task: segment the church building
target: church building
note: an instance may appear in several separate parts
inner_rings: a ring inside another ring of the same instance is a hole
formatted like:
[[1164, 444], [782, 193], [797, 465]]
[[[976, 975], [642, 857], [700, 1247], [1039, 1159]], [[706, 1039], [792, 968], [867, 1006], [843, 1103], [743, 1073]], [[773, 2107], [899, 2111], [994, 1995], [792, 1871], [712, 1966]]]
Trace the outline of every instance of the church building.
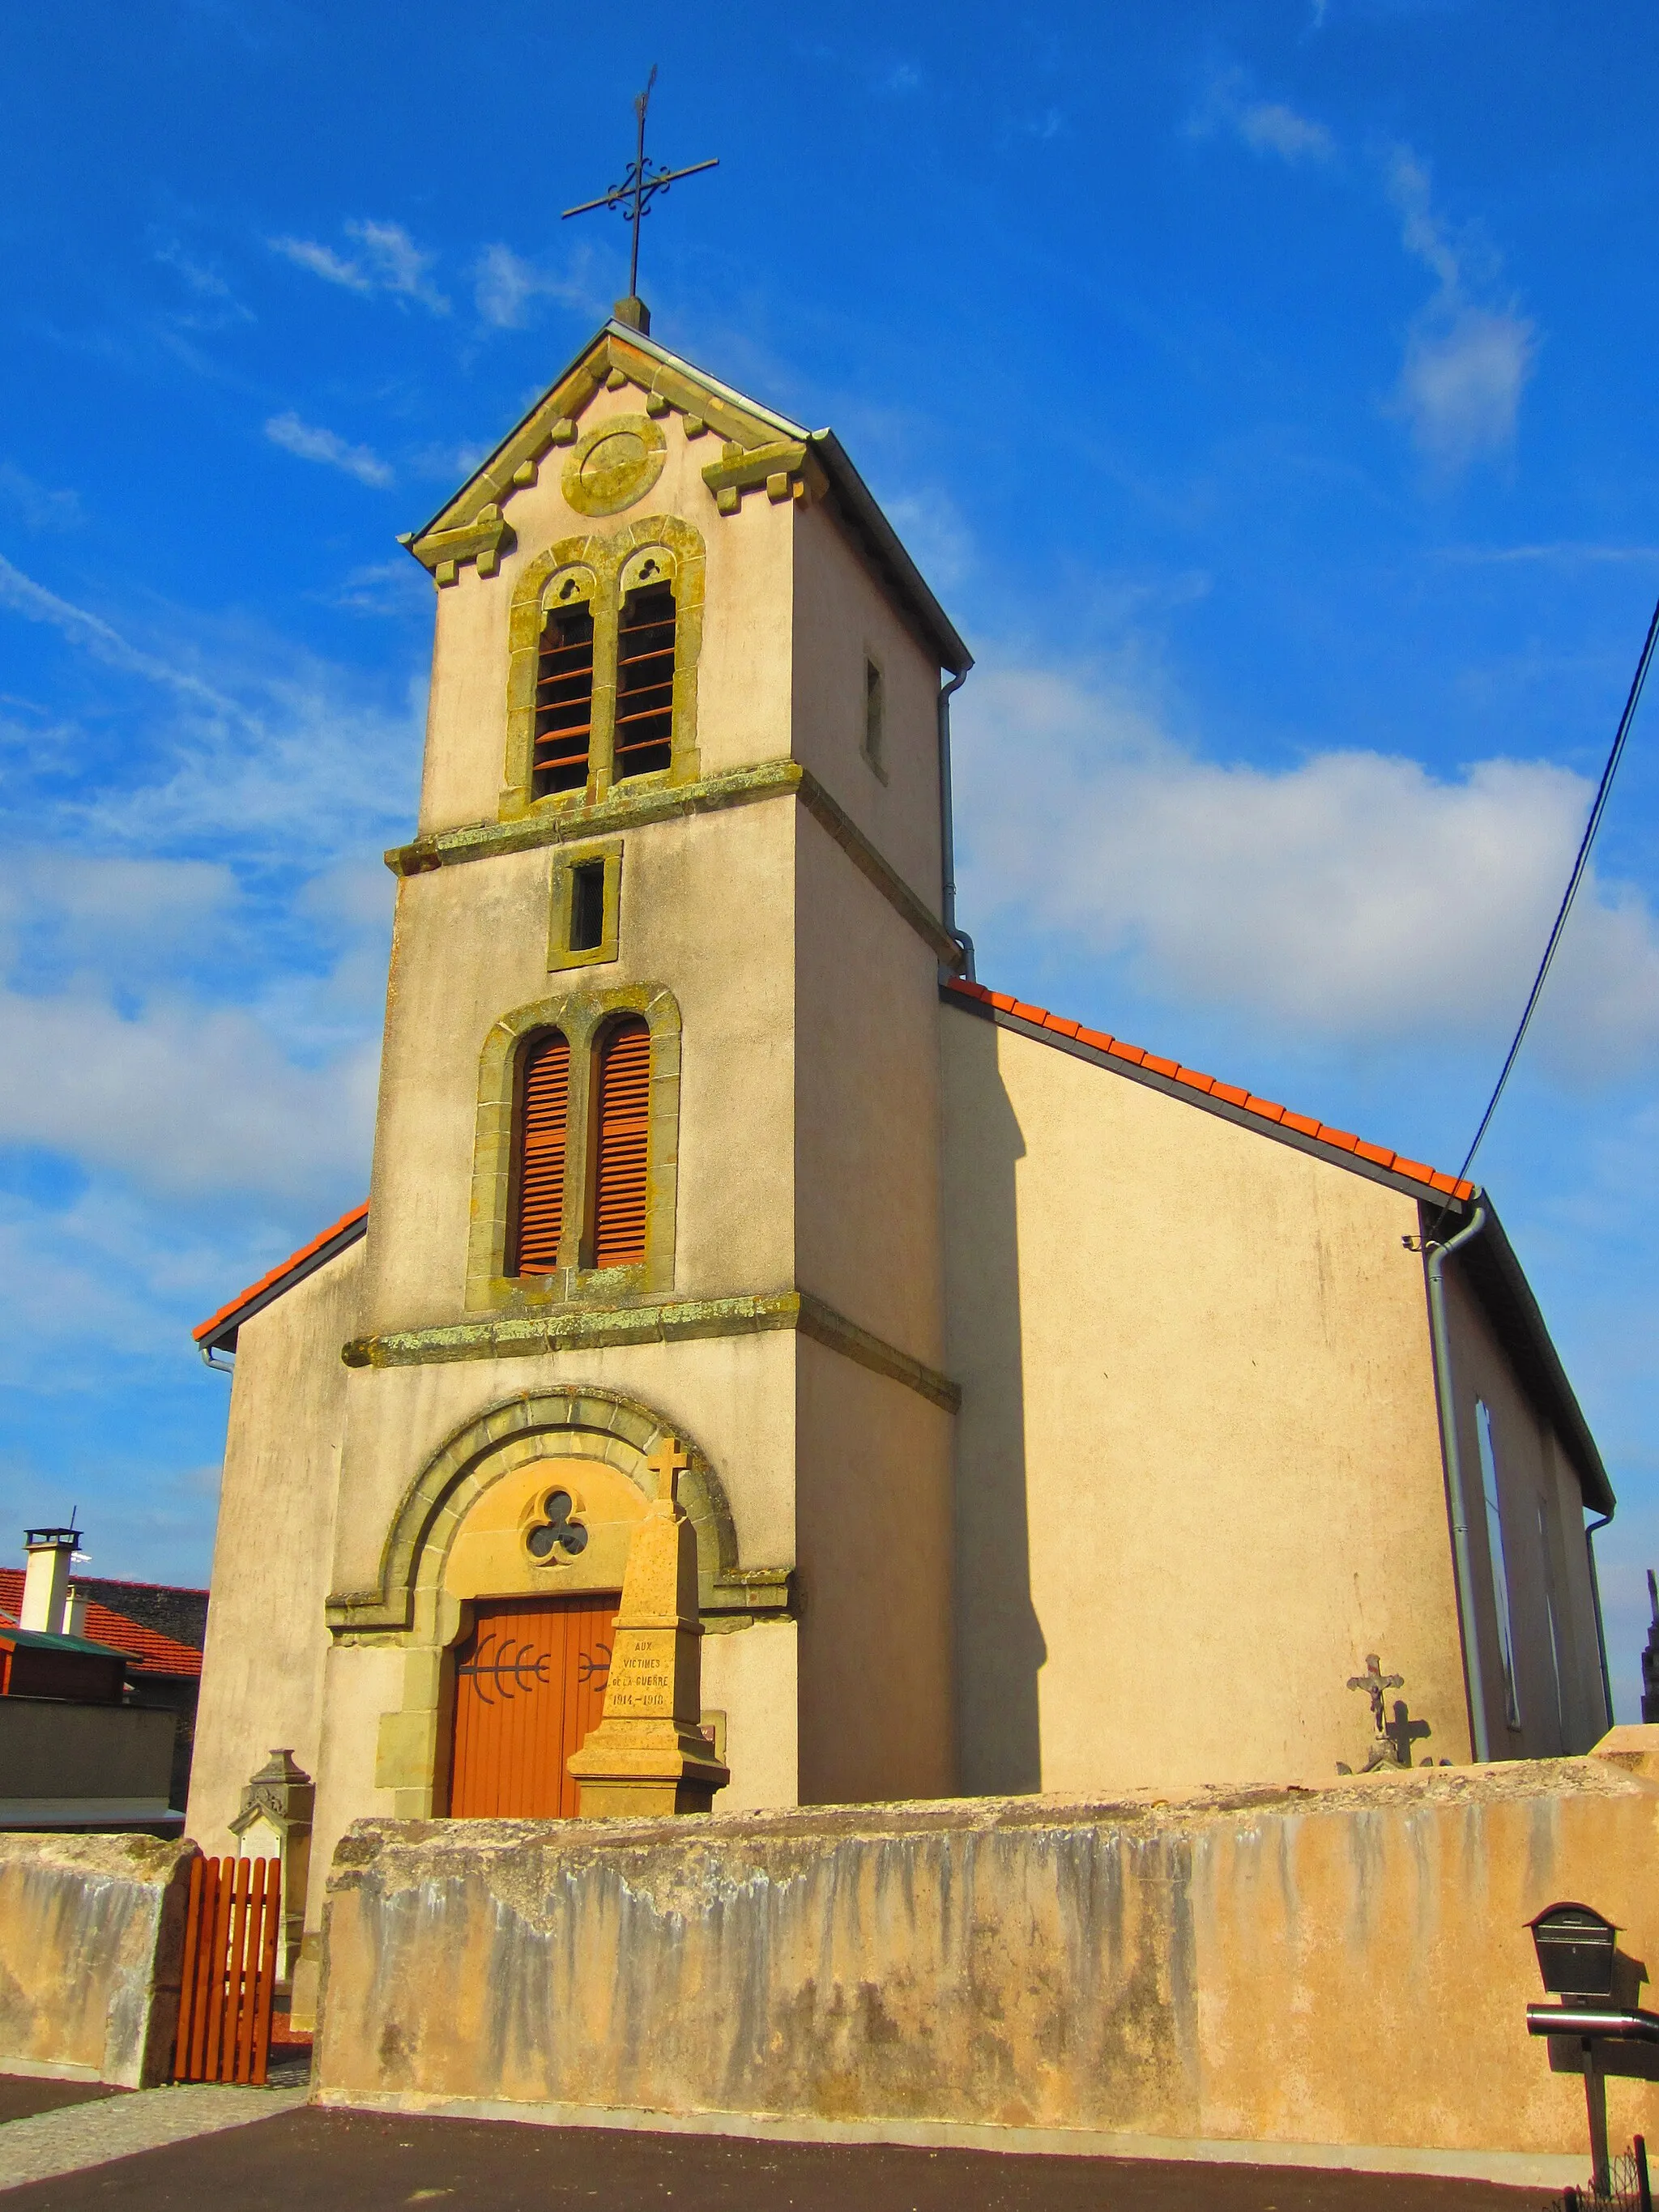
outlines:
[[731, 1776], [714, 1809], [1047, 1791], [1079, 1796], [1334, 1775], [1340, 1765], [1545, 1757], [1588, 1748], [1610, 1720], [1587, 1516], [1611, 1514], [1609, 1479], [1488, 1195], [1419, 1162], [978, 982], [953, 910], [948, 705], [971, 657], [833, 433], [795, 424], [663, 349], [629, 301], [409, 548], [434, 579], [436, 623], [419, 824], [386, 860], [398, 883], [370, 1198], [200, 1327], [204, 1354], [234, 1370], [187, 1832], [210, 1852], [231, 1850], [246, 1785], [278, 1747], [314, 1784], [314, 1841], [295, 2014], [305, 2017], [330, 1856], [354, 1818], [573, 1814], [568, 1760], [599, 1717], [627, 1546], [677, 1443], [696, 1547], [704, 1729]]

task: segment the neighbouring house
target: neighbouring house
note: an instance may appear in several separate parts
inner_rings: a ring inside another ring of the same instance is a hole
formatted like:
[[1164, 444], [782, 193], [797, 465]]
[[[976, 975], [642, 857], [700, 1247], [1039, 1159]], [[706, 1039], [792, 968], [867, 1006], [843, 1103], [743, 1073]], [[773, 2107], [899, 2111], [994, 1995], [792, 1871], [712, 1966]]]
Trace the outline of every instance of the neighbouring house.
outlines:
[[200, 1589], [69, 1576], [81, 1534], [69, 1528], [28, 1530], [27, 1569], [0, 1568], [0, 1696], [23, 1701], [0, 1711], [0, 1827], [141, 1826], [171, 1832], [180, 1827], [188, 1794], [209, 1596]]

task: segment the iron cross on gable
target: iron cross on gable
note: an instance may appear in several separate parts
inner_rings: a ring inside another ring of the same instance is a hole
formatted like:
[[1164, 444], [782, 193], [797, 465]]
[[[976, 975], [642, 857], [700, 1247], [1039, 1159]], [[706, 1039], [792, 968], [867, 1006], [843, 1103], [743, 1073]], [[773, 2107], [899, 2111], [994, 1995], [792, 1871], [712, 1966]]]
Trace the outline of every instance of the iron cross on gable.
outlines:
[[653, 64], [646, 87], [634, 102], [637, 123], [636, 153], [623, 179], [599, 198], [564, 211], [562, 220], [603, 208], [622, 211], [632, 231], [629, 296], [617, 304], [617, 319], [649, 335], [649, 313], [638, 296], [640, 226], [657, 195], [666, 191], [674, 181], [718, 166], [718, 156], [678, 170], [653, 169], [645, 149], [647, 109], [658, 72]]
[[678, 1477], [689, 1468], [690, 1463], [678, 1438], [672, 1434], [665, 1434], [646, 1464], [657, 1478], [659, 1499], [677, 1504]]

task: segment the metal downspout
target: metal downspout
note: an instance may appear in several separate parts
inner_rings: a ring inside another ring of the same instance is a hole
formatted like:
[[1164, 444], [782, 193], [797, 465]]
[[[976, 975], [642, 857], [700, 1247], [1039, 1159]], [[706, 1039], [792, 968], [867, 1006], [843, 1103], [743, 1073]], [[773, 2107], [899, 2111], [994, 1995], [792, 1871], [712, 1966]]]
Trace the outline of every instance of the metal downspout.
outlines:
[[945, 934], [957, 945], [963, 955], [962, 975], [969, 981], [975, 981], [974, 949], [971, 938], [957, 927], [949, 703], [952, 694], [965, 682], [969, 670], [963, 669], [942, 687], [938, 696], [938, 731], [942, 873], [942, 923]]
[[1606, 1726], [1610, 1729], [1615, 1724], [1601, 1602], [1593, 1540], [1595, 1534], [1611, 1523], [1614, 1514], [1610, 1510], [1601, 1518], [1585, 1525], [1585, 1539], [1606, 1714]]
[[1433, 1353], [1449, 1512], [1454, 1547], [1454, 1564], [1474, 1759], [1480, 1764], [1491, 1757], [1479, 1625], [1475, 1613], [1468, 1519], [1462, 1470], [1443, 1277], [1444, 1261], [1480, 1234], [1487, 1221], [1484, 1206], [1478, 1205], [1470, 1223], [1446, 1244], [1428, 1243], [1425, 1249]]

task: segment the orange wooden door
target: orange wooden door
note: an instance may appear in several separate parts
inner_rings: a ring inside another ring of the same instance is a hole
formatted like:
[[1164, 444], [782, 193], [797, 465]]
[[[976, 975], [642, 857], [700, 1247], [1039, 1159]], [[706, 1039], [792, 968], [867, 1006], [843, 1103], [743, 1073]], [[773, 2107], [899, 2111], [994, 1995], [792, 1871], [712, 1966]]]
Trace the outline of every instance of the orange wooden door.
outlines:
[[457, 1648], [450, 1811], [452, 1817], [575, 1817], [580, 1791], [565, 1764], [602, 1717], [617, 1593], [559, 1598], [512, 1598], [477, 1601], [473, 1631]]

